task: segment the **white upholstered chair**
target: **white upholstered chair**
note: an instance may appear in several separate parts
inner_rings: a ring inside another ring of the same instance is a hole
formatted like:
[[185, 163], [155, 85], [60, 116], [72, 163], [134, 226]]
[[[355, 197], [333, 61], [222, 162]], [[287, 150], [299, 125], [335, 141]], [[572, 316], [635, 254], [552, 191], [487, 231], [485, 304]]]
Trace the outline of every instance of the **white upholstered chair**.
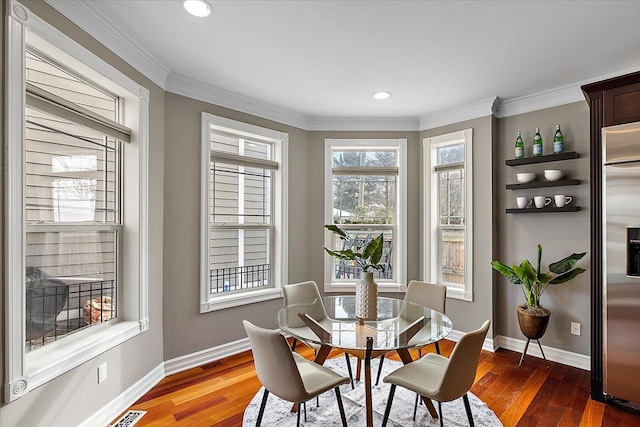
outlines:
[[491, 322], [487, 319], [480, 329], [465, 334], [456, 344], [449, 358], [433, 353], [429, 353], [417, 361], [403, 366], [384, 378], [383, 382], [391, 384], [388, 400], [383, 420], [382, 427], [386, 426], [389, 417], [396, 386], [401, 386], [420, 395], [438, 402], [440, 417], [440, 425], [443, 426], [442, 415], [442, 402], [448, 402], [462, 397], [464, 402], [470, 426], [474, 426], [473, 420], [467, 394], [474, 382], [482, 345]]
[[256, 372], [259, 380], [265, 388], [256, 424], [259, 427], [263, 416], [269, 393], [271, 393], [284, 400], [298, 404], [297, 425], [300, 426], [300, 409], [303, 403], [333, 388], [335, 392], [343, 426], [346, 427], [346, 418], [339, 389], [340, 385], [349, 383], [349, 379], [330, 370], [291, 351], [285, 338], [279, 332], [258, 327], [245, 320], [243, 324], [251, 345]]
[[[287, 307], [295, 304], [308, 303], [312, 301], [317, 301], [313, 308], [314, 313], [312, 316], [316, 321], [320, 321], [328, 316], [322, 303], [321, 296], [317, 284], [313, 281], [300, 282], [302, 283], [291, 284], [283, 286], [284, 306]], [[287, 321], [295, 323], [287, 326], [297, 327], [302, 334], [306, 333], [315, 338], [315, 334], [308, 328], [304, 322], [295, 316], [290, 316]], [[344, 354], [349, 375], [351, 386], [354, 389], [352, 370], [349, 355], [345, 352]], [[319, 346], [312, 343], [305, 343], [317, 351]], [[295, 351], [296, 340], [294, 339], [291, 349]]]

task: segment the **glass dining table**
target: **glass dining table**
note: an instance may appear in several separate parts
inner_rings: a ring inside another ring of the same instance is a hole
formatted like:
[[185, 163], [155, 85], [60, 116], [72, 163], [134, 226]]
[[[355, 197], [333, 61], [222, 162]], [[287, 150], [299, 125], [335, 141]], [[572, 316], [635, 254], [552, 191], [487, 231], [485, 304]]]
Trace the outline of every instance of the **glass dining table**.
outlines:
[[[277, 324], [282, 331], [301, 341], [320, 345], [314, 361], [322, 365], [332, 349], [340, 349], [364, 361], [364, 366], [367, 427], [371, 427], [373, 423], [371, 369], [370, 365], [371, 359], [395, 350], [405, 365], [413, 361], [409, 350], [422, 347], [446, 337], [452, 330], [451, 320], [442, 313], [420, 305], [402, 300], [384, 297], [377, 297], [377, 315], [371, 319], [360, 319], [355, 316], [355, 295], [347, 296], [327, 296], [320, 299], [287, 306], [279, 310], [276, 317]], [[421, 397], [433, 418], [439, 417], [430, 399]], [[360, 362], [355, 379], [360, 379]]]

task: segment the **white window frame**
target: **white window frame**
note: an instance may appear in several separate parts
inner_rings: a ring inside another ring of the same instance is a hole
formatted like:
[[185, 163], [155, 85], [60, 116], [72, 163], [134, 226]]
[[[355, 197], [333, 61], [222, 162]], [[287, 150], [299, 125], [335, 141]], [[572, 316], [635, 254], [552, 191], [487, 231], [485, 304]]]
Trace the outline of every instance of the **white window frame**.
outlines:
[[[369, 149], [373, 150], [386, 149], [393, 149], [397, 151], [398, 163], [396, 213], [396, 221], [393, 225], [396, 229], [394, 247], [394, 282], [377, 281], [379, 292], [404, 292], [406, 288], [406, 278], [407, 264], [406, 260], [407, 234], [407, 139], [325, 139], [324, 179], [324, 224], [333, 224], [333, 151], [341, 149]], [[332, 258], [324, 252], [324, 292], [355, 292], [356, 280], [335, 282], [332, 273]], [[325, 229], [324, 236], [324, 246], [331, 247], [332, 241], [332, 233]]]
[[[12, 402], [43, 384], [65, 373], [148, 329], [148, 115], [149, 91], [144, 88], [44, 21], [15, 0], [10, 0], [7, 22], [7, 62], [6, 83], [7, 93], [6, 162], [5, 259], [5, 300], [6, 314], [5, 357], [5, 402]], [[27, 353], [25, 343], [25, 259], [25, 230], [23, 206], [23, 158], [25, 135], [25, 41], [27, 28], [35, 35], [47, 43], [62, 62], [121, 97], [124, 103], [124, 125], [132, 129], [133, 134], [124, 154], [127, 160], [123, 168], [127, 183], [122, 202], [126, 208], [122, 219], [125, 231], [120, 248], [121, 253], [140, 255], [118, 260], [120, 264], [120, 303], [117, 321], [104, 324], [73, 334], [40, 349]]]
[[[288, 269], [288, 146], [289, 135], [285, 133], [213, 115], [203, 112], [201, 122], [201, 192], [200, 299], [200, 312], [204, 313], [273, 299], [281, 298], [281, 285], [287, 283]], [[252, 137], [272, 142], [274, 159], [279, 165], [273, 176], [273, 206], [271, 242], [272, 256], [272, 287], [244, 291], [236, 293], [209, 295], [209, 237], [210, 227], [209, 218], [210, 170], [211, 148], [210, 134], [212, 128], [237, 134], [245, 134], [249, 139]]]
[[464, 166], [465, 192], [465, 281], [464, 288], [447, 286], [447, 297], [469, 301], [473, 301], [473, 193], [472, 152], [473, 130], [472, 128], [424, 139], [423, 140], [423, 186], [424, 190], [423, 207], [423, 228], [424, 232], [422, 237], [423, 255], [423, 276], [425, 281], [446, 284], [439, 278], [439, 250], [440, 246], [439, 225], [438, 174], [435, 169], [437, 162], [437, 149], [444, 146], [460, 144], [464, 144], [465, 158]]

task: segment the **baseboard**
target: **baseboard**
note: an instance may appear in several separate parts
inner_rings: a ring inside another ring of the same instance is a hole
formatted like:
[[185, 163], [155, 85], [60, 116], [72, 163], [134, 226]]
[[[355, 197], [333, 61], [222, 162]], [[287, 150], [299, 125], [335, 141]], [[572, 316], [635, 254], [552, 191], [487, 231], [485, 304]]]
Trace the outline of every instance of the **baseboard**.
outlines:
[[[542, 345], [547, 360], [589, 371], [591, 362], [589, 356], [550, 347]], [[502, 348], [522, 353], [522, 352], [527, 341], [504, 336], [497, 336], [495, 341], [497, 342], [497, 348]], [[543, 358], [541, 351], [536, 342], [532, 341], [529, 345], [525, 358], [532, 357]]]
[[227, 357], [249, 350], [250, 346], [248, 338], [244, 338], [239, 340], [228, 343], [215, 347], [165, 361], [164, 366], [164, 372], [166, 376], [170, 375]]
[[136, 401], [155, 386], [159, 382], [165, 377], [164, 370], [164, 364], [162, 363], [155, 368], [142, 378], [110, 402], [78, 426], [81, 427], [86, 427], [107, 426], [119, 415], [125, 411]]
[[[455, 342], [458, 342], [465, 333], [460, 331], [452, 330], [449, 334], [445, 339]], [[482, 349], [488, 351], [493, 352], [497, 349], [495, 346], [494, 340], [486, 337], [483, 343]]]

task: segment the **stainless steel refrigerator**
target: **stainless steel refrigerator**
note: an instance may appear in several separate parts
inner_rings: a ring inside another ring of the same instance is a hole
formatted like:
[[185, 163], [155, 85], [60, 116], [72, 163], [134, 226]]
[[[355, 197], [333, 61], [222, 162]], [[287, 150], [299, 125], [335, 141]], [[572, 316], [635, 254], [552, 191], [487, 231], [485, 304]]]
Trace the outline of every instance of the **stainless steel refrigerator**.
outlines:
[[603, 128], [603, 238], [606, 243], [603, 262], [603, 322], [603, 363], [603, 388], [607, 399], [640, 410], [640, 315], [640, 123], [628, 124]]

